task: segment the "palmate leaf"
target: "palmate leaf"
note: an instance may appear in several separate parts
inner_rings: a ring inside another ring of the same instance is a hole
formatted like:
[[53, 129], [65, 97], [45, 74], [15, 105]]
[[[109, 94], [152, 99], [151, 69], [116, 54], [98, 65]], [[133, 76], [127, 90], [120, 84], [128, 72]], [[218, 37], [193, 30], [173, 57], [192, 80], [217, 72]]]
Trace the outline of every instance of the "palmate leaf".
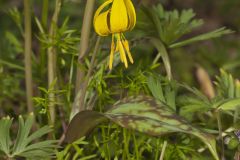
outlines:
[[236, 108], [240, 106], [240, 85], [239, 80], [233, 78], [233, 76], [225, 71], [221, 69], [220, 70], [220, 76], [218, 76], [216, 77], [217, 81], [215, 82], [216, 88], [218, 95], [216, 96], [220, 97], [219, 100], [214, 103], [212, 107], [217, 109], [220, 110], [228, 111], [228, 110], [232, 111], [236, 110]]
[[145, 18], [138, 23], [142, 25], [138, 27], [149, 35], [147, 36], [149, 37], [153, 37], [153, 36], [157, 38], [164, 43], [167, 47], [168, 48], [175, 48], [180, 47], [196, 42], [206, 40], [223, 36], [223, 35], [232, 33], [234, 32], [224, 27], [205, 33], [195, 36], [185, 40], [179, 41], [183, 36], [188, 34], [192, 32], [195, 28], [202, 26], [203, 22], [201, 19], [197, 19], [195, 18], [195, 14], [192, 9], [185, 10], [181, 11], [174, 10], [170, 11], [166, 11], [160, 3], [159, 5], [155, 6], [149, 8], [145, 7], [142, 8], [143, 14]]
[[8, 118], [10, 117], [5, 117], [1, 119], [0, 120], [0, 155], [1, 157], [1, 152], [7, 155], [11, 154], [10, 153], [10, 143], [11, 141], [9, 133], [10, 133], [10, 128], [12, 124], [13, 119]]
[[[148, 29], [151, 28], [151, 30], [146, 30], [146, 28], [141, 28], [145, 31], [151, 35], [155, 35], [155, 37], [157, 32], [159, 34], [158, 35], [162, 42], [163, 42], [168, 45], [171, 44], [177, 40], [184, 35], [190, 32], [195, 28], [200, 27], [203, 23], [203, 21], [198, 19], [192, 19], [195, 17], [195, 13], [191, 9], [187, 10], [183, 10], [182, 12], [176, 11], [178, 10], [168, 11], [164, 10], [163, 6], [160, 3], [159, 5], [149, 8], [143, 7], [142, 9], [143, 13], [147, 18], [141, 23], [147, 23], [152, 25], [149, 25]], [[151, 31], [154, 29], [155, 33]]]
[[163, 90], [161, 82], [159, 79], [152, 76], [150, 76], [147, 81], [148, 88], [149, 88], [151, 92], [154, 97], [155, 98], [160, 101], [162, 102], [166, 102], [166, 100], [163, 93]]
[[196, 136], [202, 140], [208, 147], [215, 159], [218, 160], [218, 156], [216, 151], [215, 140], [212, 136], [204, 132], [188, 123], [185, 119], [175, 114], [173, 109], [172, 109], [167, 106], [162, 104], [158, 101], [150, 97], [144, 96], [138, 96], [125, 99], [116, 103], [110, 110], [105, 113], [100, 113], [92, 111], [84, 111], [77, 114], [70, 123], [68, 130], [66, 134], [66, 141], [70, 143], [87, 134], [95, 126], [105, 120], [108, 119], [112, 121], [125, 128], [132, 129], [142, 132], [149, 135], [156, 136], [160, 136], [167, 133], [180, 132], [190, 134]]
[[54, 155], [57, 144], [56, 146], [57, 141], [55, 140], [48, 140], [37, 142], [32, 142], [34, 141], [38, 138], [39, 138], [52, 131], [52, 130], [49, 126], [45, 126], [39, 129], [32, 134], [30, 134], [31, 129], [34, 121], [34, 116], [32, 113], [27, 117], [25, 121], [22, 116], [19, 116], [19, 125], [18, 129], [17, 138], [13, 141], [13, 145], [11, 145], [10, 134], [10, 128], [12, 124], [12, 119], [8, 118], [2, 118], [0, 121], [0, 154], [0, 160], [2, 155], [9, 158], [24, 157], [28, 159], [44, 159], [49, 158]]
[[240, 97], [238, 93], [239, 91], [239, 84], [238, 80], [234, 79], [233, 76], [222, 69], [220, 69], [220, 76], [218, 76], [216, 77], [217, 81], [215, 83], [218, 94], [219, 95], [225, 98], [238, 98]]
[[164, 77], [162, 77], [155, 75], [150, 75], [147, 80], [147, 84], [149, 89], [154, 97], [154, 98], [167, 105], [173, 109], [176, 110], [176, 95], [177, 89], [175, 83], [175, 81], [170, 81]]
[[54, 150], [57, 146], [56, 143], [58, 142], [55, 140], [49, 140], [33, 143], [31, 142], [34, 140], [41, 137], [46, 134], [52, 131], [52, 130], [49, 126], [45, 126], [36, 131], [32, 134], [30, 134], [31, 129], [33, 124], [34, 119], [34, 115], [32, 114], [30, 114], [24, 122], [24, 120], [22, 116], [19, 116], [19, 127], [17, 136], [16, 141], [13, 148], [12, 155], [13, 156], [17, 156], [29, 158], [34, 157], [40, 157], [44, 158], [45, 157], [49, 157], [53, 155], [54, 154]]

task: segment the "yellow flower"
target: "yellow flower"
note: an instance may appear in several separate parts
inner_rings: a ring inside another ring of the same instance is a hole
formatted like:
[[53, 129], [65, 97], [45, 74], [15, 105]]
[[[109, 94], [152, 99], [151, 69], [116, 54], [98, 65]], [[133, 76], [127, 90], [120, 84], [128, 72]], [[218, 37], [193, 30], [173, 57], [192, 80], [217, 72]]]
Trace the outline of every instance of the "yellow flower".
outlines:
[[[119, 51], [120, 55], [121, 62], [123, 62], [124, 63], [126, 68], [128, 67], [128, 63], [125, 52], [126, 53], [127, 53], [128, 58], [131, 63], [133, 63], [133, 59], [130, 52], [129, 47], [128, 41], [124, 38], [123, 32], [133, 29], [136, 23], [136, 15], [134, 7], [131, 1], [132, 0], [106, 0], [97, 10], [94, 17], [94, 26], [96, 33], [100, 35], [101, 36], [107, 36], [111, 34], [112, 34], [112, 40], [110, 56], [109, 61], [109, 68], [112, 69], [112, 65], [113, 61], [114, 53]], [[109, 6], [109, 7], [106, 11], [105, 8]]]

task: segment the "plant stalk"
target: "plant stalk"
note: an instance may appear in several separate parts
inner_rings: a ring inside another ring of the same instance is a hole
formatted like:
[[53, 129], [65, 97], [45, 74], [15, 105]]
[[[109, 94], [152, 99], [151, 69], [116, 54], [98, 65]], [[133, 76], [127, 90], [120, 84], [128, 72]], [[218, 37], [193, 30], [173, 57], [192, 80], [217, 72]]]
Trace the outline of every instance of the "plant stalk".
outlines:
[[217, 113], [216, 112], [217, 116], [218, 127], [219, 133], [219, 137], [221, 141], [221, 159], [224, 160], [225, 159], [224, 146], [224, 140], [222, 134], [222, 127], [221, 118], [221, 114], [220, 116], [221, 112], [219, 110], [216, 111]]
[[32, 74], [32, 64], [31, 57], [32, 47], [31, 49], [32, 43], [32, 39], [31, 20], [31, 0], [24, 0], [24, 22], [25, 28], [24, 37], [25, 41], [24, 46], [24, 50], [25, 58], [24, 56], [25, 72], [25, 80], [27, 96], [26, 97], [27, 101], [28, 113], [33, 112], [33, 103], [32, 99], [33, 97]]
[[163, 160], [165, 152], [167, 145], [167, 141], [164, 141], [161, 153], [160, 158], [159, 160]]
[[[61, 7], [61, 0], [56, 0], [55, 9], [52, 19], [50, 28], [49, 32], [50, 42], [52, 45], [48, 49], [48, 87], [50, 88], [56, 78], [56, 49], [53, 45], [54, 45], [54, 41], [56, 34], [56, 28], [60, 11]], [[49, 92], [49, 104], [50, 120], [50, 124], [54, 124], [55, 120], [55, 95], [52, 91], [50, 94]], [[55, 88], [54, 86], [53, 89]]]
[[79, 52], [78, 63], [79, 64], [77, 68], [76, 78], [75, 87], [75, 93], [76, 95], [79, 91], [85, 75], [85, 73], [83, 69], [80, 65], [84, 64], [83, 63], [83, 59], [86, 54], [87, 50], [89, 46], [88, 44], [89, 42], [90, 33], [92, 22], [93, 12], [94, 8], [95, 0], [87, 0], [86, 3], [85, 12], [84, 10], [84, 15], [81, 32], [80, 48]]
[[136, 160], [140, 160], [139, 149], [138, 143], [135, 135], [135, 132], [132, 132], [133, 139], [134, 143], [134, 150], [135, 152]]
[[49, 0], [43, 0], [42, 15], [41, 17], [42, 25], [46, 30], [47, 25], [48, 15]]
[[129, 147], [129, 143], [128, 132], [124, 127], [123, 130], [123, 146], [124, 144], [123, 149], [122, 159], [130, 159]]
[[85, 106], [84, 101], [88, 85], [90, 78], [91, 75], [94, 67], [96, 56], [99, 50], [100, 42], [101, 38], [102, 37], [98, 36], [97, 41], [95, 45], [93, 53], [90, 64], [90, 67], [81, 87], [75, 97], [73, 107], [71, 112], [70, 119], [71, 120], [74, 116], [76, 114], [80, 111], [82, 111], [86, 109]]
[[[45, 46], [44, 48], [44, 44], [41, 40], [40, 42], [40, 70], [41, 78], [44, 79], [45, 79], [46, 75], [46, 58], [47, 60], [46, 55], [47, 57]], [[41, 22], [44, 30], [45, 32], [47, 28], [48, 14], [49, 3], [48, 0], [43, 0], [42, 9]]]
[[160, 149], [160, 139], [157, 139], [156, 144], [156, 151], [154, 160], [158, 160]]

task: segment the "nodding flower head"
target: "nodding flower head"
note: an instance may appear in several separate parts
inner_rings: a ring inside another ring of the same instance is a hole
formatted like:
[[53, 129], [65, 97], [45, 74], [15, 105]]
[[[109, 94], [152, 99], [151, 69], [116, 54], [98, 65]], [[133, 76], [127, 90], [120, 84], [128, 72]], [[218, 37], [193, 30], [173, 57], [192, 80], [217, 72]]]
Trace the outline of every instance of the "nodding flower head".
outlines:
[[[120, 54], [120, 58], [121, 62], [123, 62], [126, 68], [128, 67], [128, 63], [125, 52], [126, 53], [127, 53], [128, 58], [131, 63], [133, 63], [133, 59], [130, 52], [129, 47], [128, 41], [124, 38], [123, 32], [133, 29], [136, 23], [136, 15], [134, 7], [131, 1], [132, 0], [107, 0], [99, 7], [95, 13], [94, 20], [94, 26], [96, 33], [100, 35], [101, 36], [107, 36], [111, 34], [112, 34], [112, 40], [110, 56], [109, 61], [109, 68], [112, 69], [113, 58], [115, 52], [119, 52]], [[105, 8], [109, 6], [110, 6], [106, 11]]]

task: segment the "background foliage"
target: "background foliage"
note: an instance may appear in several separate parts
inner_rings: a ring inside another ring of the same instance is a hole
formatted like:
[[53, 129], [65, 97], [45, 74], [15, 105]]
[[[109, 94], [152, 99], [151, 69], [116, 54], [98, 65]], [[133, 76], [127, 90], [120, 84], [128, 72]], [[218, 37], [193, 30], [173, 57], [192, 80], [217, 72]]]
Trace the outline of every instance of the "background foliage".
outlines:
[[[44, 158], [64, 160], [77, 159], [85, 160], [89, 159], [140, 160], [184, 160], [188, 159], [199, 160], [209, 160], [221, 158], [238, 160], [239, 154], [239, 121], [240, 87], [239, 79], [240, 55], [240, 43], [239, 39], [240, 23], [239, 0], [213, 0], [209, 1], [193, 0], [176, 1], [170, 0], [139, 0], [133, 1], [137, 12], [137, 24], [134, 30], [125, 34], [129, 41], [135, 63], [127, 69], [119, 63], [120, 59], [116, 54], [113, 71], [108, 70], [108, 57], [111, 38], [105, 37], [100, 39], [100, 47], [96, 47], [97, 37], [92, 27], [89, 42], [89, 49], [81, 64], [78, 63], [79, 44], [83, 41], [81, 30], [86, 2], [79, 0], [62, 0], [57, 23], [52, 23], [52, 17], [56, 10], [55, 1], [41, 0], [31, 1], [32, 53], [32, 64], [34, 115], [27, 113], [26, 91], [25, 86], [24, 49], [25, 19], [23, 1], [16, 0], [8, 1], [0, 0], [0, 133], [0, 158], [9, 159], [23, 158], [27, 159]], [[76, 71], [78, 67], [89, 74], [88, 78], [83, 78], [86, 86], [83, 102], [85, 108], [93, 111], [85, 111], [77, 115], [67, 129], [70, 119], [70, 115], [77, 95], [76, 90]], [[49, 85], [48, 80], [48, 49], [53, 47], [56, 54], [56, 79]], [[48, 109], [55, 105], [56, 122], [51, 123], [51, 114]], [[94, 10], [100, 5], [104, 1], [97, 1]], [[66, 135], [68, 143], [63, 142]]]

